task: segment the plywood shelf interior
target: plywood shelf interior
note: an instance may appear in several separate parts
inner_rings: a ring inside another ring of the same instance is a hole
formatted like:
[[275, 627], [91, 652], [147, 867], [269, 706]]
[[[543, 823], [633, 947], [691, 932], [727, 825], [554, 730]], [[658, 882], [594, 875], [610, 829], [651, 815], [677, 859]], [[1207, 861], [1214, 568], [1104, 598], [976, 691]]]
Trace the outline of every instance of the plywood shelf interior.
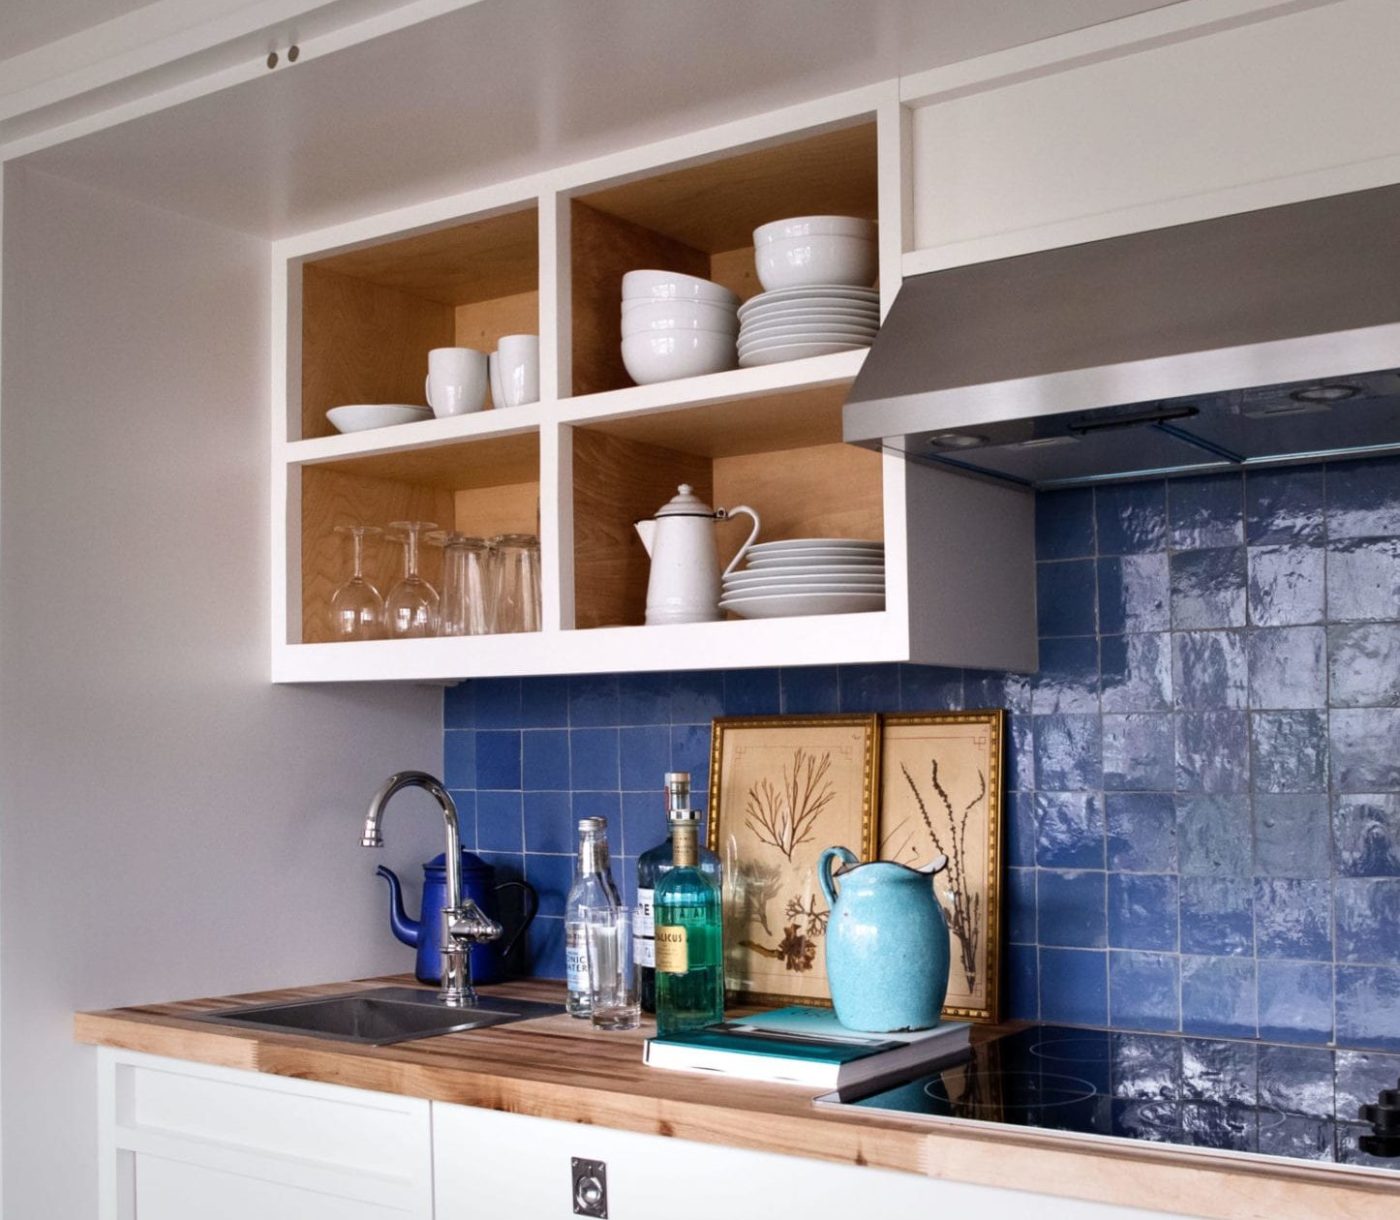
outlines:
[[428, 350], [457, 344], [489, 351], [503, 334], [539, 332], [538, 206], [531, 204], [473, 220], [310, 260], [302, 264], [302, 316], [301, 439], [334, 434], [324, 414], [331, 407], [353, 403], [423, 403]]
[[[540, 463], [538, 433], [532, 432], [456, 444], [307, 465], [301, 468], [302, 642], [327, 642], [330, 594], [350, 575], [350, 541], [335, 530], [339, 525], [362, 524], [384, 527], [397, 520], [424, 520], [471, 535], [488, 537], [503, 533], [539, 533]], [[402, 549], [383, 536], [366, 546], [365, 575], [384, 595], [402, 572]], [[435, 546], [421, 548], [422, 576], [440, 588], [441, 555]]]
[[839, 126], [677, 169], [667, 170], [578, 195], [571, 202], [572, 360], [574, 396], [595, 393], [631, 385], [620, 356], [620, 295], [622, 274], [637, 268], [662, 268], [713, 279], [747, 299], [762, 290], [754, 269], [752, 233], [758, 225], [793, 215], [834, 214], [877, 219], [877, 143], [873, 115]]

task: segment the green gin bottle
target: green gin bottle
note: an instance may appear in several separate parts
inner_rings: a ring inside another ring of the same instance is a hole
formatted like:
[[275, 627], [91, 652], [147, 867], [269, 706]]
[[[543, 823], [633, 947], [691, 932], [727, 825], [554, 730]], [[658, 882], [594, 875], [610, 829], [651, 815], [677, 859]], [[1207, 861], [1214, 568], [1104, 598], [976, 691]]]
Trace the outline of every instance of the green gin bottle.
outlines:
[[656, 1011], [658, 1035], [666, 1035], [696, 1029], [724, 1019], [724, 987], [720, 890], [699, 866], [698, 819], [694, 809], [671, 809], [672, 868], [659, 879], [654, 895], [655, 929]]

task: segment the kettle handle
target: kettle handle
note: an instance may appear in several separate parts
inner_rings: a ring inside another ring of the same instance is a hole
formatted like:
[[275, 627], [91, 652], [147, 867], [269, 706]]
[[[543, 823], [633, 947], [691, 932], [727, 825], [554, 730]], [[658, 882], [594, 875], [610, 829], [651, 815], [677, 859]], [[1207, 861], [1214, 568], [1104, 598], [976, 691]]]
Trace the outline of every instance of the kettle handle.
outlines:
[[502, 891], [511, 888], [520, 888], [524, 897], [525, 914], [518, 928], [500, 944], [499, 950], [502, 960], [506, 957], [528, 928], [538, 912], [539, 902], [537, 891], [527, 882], [522, 880], [507, 880], [496, 885], [494, 893], [499, 895]]
[[748, 537], [723, 572], [723, 576], [727, 576], [739, 565], [758, 536], [761, 526], [760, 517], [751, 507], [741, 505], [730, 509], [720, 509], [716, 515], [721, 519], [731, 519], [735, 516], [741, 514], [748, 515], [755, 523]]
[[831, 866], [833, 861], [839, 859], [844, 867], [859, 863], [858, 857], [844, 846], [836, 846], [827, 848], [820, 856], [817, 867], [819, 884], [830, 909], [835, 909], [837, 894]]

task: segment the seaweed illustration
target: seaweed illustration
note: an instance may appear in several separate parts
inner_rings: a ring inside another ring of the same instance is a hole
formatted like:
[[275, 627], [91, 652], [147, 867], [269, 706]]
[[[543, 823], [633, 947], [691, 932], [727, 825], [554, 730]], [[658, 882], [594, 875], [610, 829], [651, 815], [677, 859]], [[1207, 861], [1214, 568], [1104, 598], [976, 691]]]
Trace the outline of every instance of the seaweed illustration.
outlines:
[[781, 786], [765, 777], [750, 787], [747, 795], [745, 812], [746, 824], [760, 841], [777, 849], [791, 862], [794, 850], [802, 844], [812, 841], [816, 822], [835, 797], [835, 787], [830, 777], [831, 755], [829, 751], [816, 756], [799, 747], [795, 750], [791, 768], [783, 767]]
[[949, 842], [945, 848], [917, 786], [907, 767], [901, 764], [901, 770], [909, 786], [936, 852], [948, 858], [949, 928], [958, 941], [961, 964], [970, 990], [975, 990], [977, 977], [977, 942], [983, 895], [975, 894], [968, 898], [969, 863], [967, 845], [967, 831], [970, 814], [987, 796], [986, 776], [982, 771], [978, 771], [979, 791], [958, 815], [946, 790], [940, 783], [938, 761], [930, 759], [930, 779], [933, 790], [947, 811], [949, 827]]
[[814, 938], [801, 932], [797, 923], [789, 923], [784, 929], [784, 937], [775, 948], [748, 940], [740, 942], [742, 946], [759, 955], [782, 962], [787, 970], [800, 973], [810, 971], [815, 963], [817, 946]]
[[773, 930], [769, 922], [768, 905], [777, 894], [782, 882], [779, 866], [767, 866], [752, 862], [746, 862], [735, 868], [734, 902], [737, 908], [738, 922], [745, 927], [756, 921], [766, 933], [772, 934]]
[[806, 934], [814, 938], [825, 934], [830, 912], [818, 906], [817, 899], [814, 893], [804, 901], [799, 895], [789, 899], [785, 911], [786, 916], [790, 919], [801, 920], [805, 925]]

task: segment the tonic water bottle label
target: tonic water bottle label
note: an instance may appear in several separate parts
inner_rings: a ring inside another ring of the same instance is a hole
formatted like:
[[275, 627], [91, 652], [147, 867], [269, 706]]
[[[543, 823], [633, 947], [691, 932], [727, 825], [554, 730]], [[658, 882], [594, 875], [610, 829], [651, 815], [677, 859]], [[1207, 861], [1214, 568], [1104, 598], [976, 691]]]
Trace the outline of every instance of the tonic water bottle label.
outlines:
[[633, 915], [633, 956], [635, 964], [646, 967], [653, 967], [655, 963], [654, 936], [653, 890], [649, 888], [640, 888], [637, 892], [637, 900]]
[[688, 957], [687, 928], [679, 925], [657, 925], [655, 931], [655, 967], [659, 972], [678, 974], [686, 974], [689, 969]]
[[589, 976], [586, 946], [582, 943], [566, 944], [566, 971], [567, 987], [570, 992], [589, 992]]

